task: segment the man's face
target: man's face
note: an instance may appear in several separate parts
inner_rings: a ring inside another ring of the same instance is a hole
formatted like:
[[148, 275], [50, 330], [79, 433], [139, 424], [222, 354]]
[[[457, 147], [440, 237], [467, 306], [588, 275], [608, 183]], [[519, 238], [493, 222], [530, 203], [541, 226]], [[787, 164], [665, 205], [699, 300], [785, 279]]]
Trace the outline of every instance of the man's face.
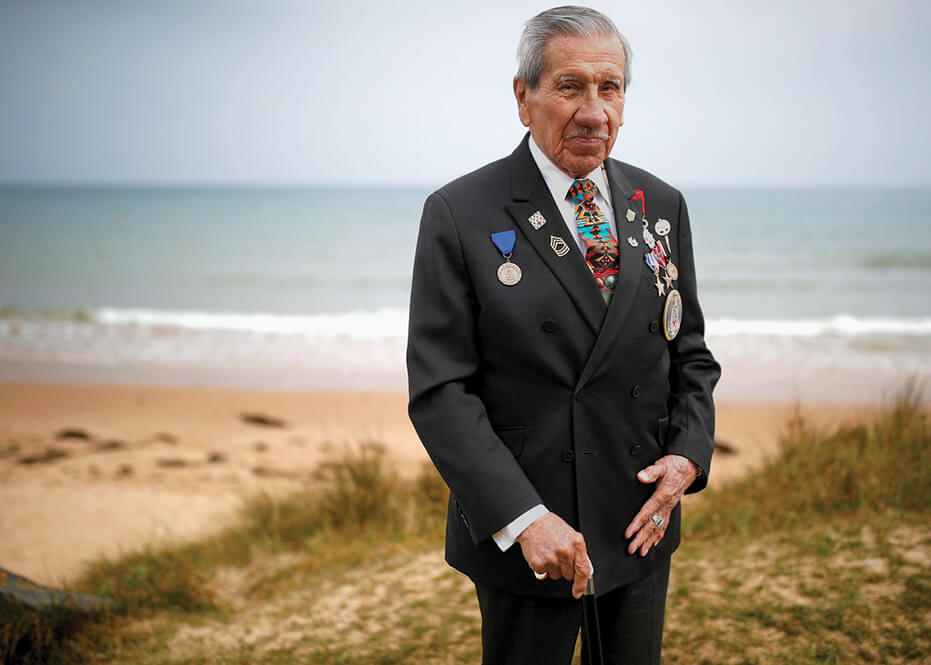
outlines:
[[544, 67], [536, 90], [530, 90], [523, 81], [515, 79], [514, 86], [521, 122], [529, 128], [534, 140], [555, 165], [574, 178], [582, 177], [597, 168], [608, 156], [616, 140], [619, 127], [623, 125], [625, 56], [621, 42], [614, 36], [587, 37], [575, 35], [558, 35], [549, 39], [544, 48]]

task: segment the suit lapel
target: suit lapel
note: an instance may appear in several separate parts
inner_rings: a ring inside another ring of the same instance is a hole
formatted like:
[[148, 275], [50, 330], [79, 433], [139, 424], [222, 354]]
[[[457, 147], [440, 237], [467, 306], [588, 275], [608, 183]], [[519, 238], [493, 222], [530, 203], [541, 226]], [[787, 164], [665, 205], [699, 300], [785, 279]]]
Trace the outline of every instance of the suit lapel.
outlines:
[[[561, 283], [595, 333], [602, 328], [606, 307], [589, 268], [554, 201], [530, 153], [526, 138], [511, 156], [512, 202], [506, 205], [517, 226]], [[547, 222], [536, 230], [529, 219], [538, 212]]]
[[[618, 282], [604, 321], [581, 379], [584, 384], [601, 363], [601, 359], [609, 352], [622, 333], [624, 322], [636, 297], [638, 289], [642, 288], [643, 272], [646, 268], [643, 257], [648, 249], [642, 239], [642, 209], [640, 200], [630, 201], [635, 191], [614, 161], [606, 160], [605, 164], [611, 192], [612, 202], [620, 254], [620, 268]], [[628, 208], [636, 214], [634, 222], [627, 222]], [[633, 246], [628, 242], [627, 237], [632, 237], [638, 245]]]

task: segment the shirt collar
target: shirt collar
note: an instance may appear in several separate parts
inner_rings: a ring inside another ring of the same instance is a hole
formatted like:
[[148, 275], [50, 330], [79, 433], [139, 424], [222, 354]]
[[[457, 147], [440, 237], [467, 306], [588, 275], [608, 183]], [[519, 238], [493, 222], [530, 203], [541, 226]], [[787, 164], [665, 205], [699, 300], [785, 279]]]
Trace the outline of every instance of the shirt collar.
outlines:
[[[529, 139], [529, 147], [531, 154], [553, 197], [558, 202], [565, 200], [567, 194], [575, 179], [558, 168], [545, 154], [531, 135]], [[604, 166], [603, 164], [584, 177], [594, 181], [597, 191], [612, 206], [610, 187], [608, 185]]]

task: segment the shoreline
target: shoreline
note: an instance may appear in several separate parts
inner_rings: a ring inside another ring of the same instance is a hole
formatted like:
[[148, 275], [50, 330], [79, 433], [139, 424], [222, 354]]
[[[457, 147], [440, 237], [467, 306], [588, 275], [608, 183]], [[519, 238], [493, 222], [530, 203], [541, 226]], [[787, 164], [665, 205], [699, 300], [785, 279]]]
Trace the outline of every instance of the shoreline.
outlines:
[[[413, 476], [429, 461], [406, 415], [406, 394], [400, 390], [247, 390], [230, 388], [61, 383], [0, 382], [0, 504], [7, 508], [0, 513], [0, 566], [45, 584], [59, 584], [75, 577], [88, 561], [164, 541], [187, 540], [223, 527], [235, 518], [244, 498], [264, 492], [274, 494], [291, 492], [315, 483], [318, 465], [343, 453], [346, 447], [369, 441], [383, 443], [390, 465], [402, 475]], [[728, 455], [722, 448], [715, 456], [710, 478], [712, 487], [738, 478], [776, 452], [780, 433], [796, 413], [817, 427], [827, 428], [867, 419], [883, 407], [881, 402], [742, 402], [719, 399], [716, 439], [736, 451]]]

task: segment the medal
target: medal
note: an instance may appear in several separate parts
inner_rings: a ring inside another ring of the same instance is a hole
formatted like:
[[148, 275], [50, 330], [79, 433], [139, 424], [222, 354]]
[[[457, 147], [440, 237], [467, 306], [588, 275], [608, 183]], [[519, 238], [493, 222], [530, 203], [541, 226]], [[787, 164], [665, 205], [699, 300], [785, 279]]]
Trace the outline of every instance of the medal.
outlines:
[[671, 225], [668, 220], [662, 219], [658, 219], [655, 225], [655, 231], [657, 235], [662, 236], [667, 236], [671, 229]]
[[665, 268], [666, 272], [672, 280], [677, 280], [679, 276], [677, 266], [671, 261], [667, 261]]
[[522, 275], [522, 271], [516, 264], [512, 263], [509, 260], [500, 265], [497, 271], [497, 276], [500, 282], [506, 286], [515, 286], [521, 279]]
[[656, 246], [656, 242], [652, 234], [648, 228], [644, 227], [643, 232], [643, 239], [646, 244], [652, 249]]
[[664, 325], [664, 335], [667, 341], [672, 341], [677, 335], [680, 329], [681, 325], [683, 310], [682, 298], [678, 290], [672, 289], [666, 299], [663, 315]]
[[506, 259], [505, 263], [501, 264], [497, 271], [498, 280], [505, 286], [514, 286], [521, 280], [522, 272], [518, 266], [510, 261], [516, 240], [516, 233], [512, 230], [491, 234], [491, 239], [494, 244]]

